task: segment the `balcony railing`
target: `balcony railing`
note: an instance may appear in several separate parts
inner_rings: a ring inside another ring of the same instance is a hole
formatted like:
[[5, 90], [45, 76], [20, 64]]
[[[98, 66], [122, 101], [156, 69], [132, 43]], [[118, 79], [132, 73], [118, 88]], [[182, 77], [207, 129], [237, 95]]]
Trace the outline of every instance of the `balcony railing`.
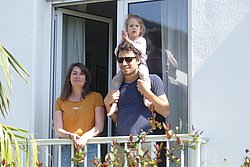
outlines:
[[[67, 139], [36, 139], [38, 146], [39, 154], [39, 158], [41, 161], [43, 166], [50, 167], [57, 167], [55, 166], [61, 167], [61, 146], [66, 145], [71, 145], [72, 150], [74, 149], [71, 140]], [[203, 137], [198, 137], [198, 139], [195, 143], [197, 148], [192, 151], [181, 151], [180, 154], [181, 163], [180, 166], [185, 167], [185, 161], [188, 161], [188, 164], [193, 164], [187, 166], [198, 167], [206, 167], [206, 145], [209, 140]], [[125, 149], [129, 141], [129, 136], [115, 136], [111, 137], [96, 137], [89, 140], [88, 144], [98, 144], [98, 153], [97, 157], [100, 158], [102, 157], [101, 152], [101, 145], [107, 144], [108, 146], [107, 150], [109, 150], [110, 146], [113, 142], [113, 141], [117, 141], [117, 143], [124, 143]], [[150, 142], [152, 151], [150, 155], [153, 156], [153, 152], [154, 148], [153, 144], [157, 142], [166, 142], [166, 147], [169, 148], [172, 142], [176, 141], [176, 137], [179, 137], [182, 142], [192, 140], [191, 136], [187, 134], [179, 134], [167, 140], [166, 135], [146, 135], [146, 142]], [[170, 167], [171, 165], [167, 157], [166, 160], [166, 167]], [[134, 140], [136, 140], [138, 136], [134, 136]], [[87, 161], [85, 156], [85, 158], [85, 164]], [[71, 167], [75, 166], [72, 163]], [[85, 146], [85, 151], [87, 151], [86, 148]], [[53, 152], [53, 155], [50, 153]], [[72, 153], [73, 158], [73, 150]]]

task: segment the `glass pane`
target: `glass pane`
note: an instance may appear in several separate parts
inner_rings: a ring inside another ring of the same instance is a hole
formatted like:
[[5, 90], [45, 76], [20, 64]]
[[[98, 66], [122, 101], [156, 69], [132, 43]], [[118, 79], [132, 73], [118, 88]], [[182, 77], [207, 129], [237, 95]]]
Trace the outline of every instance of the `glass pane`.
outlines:
[[188, 41], [187, 8], [188, 4], [187, 0], [169, 0], [167, 1], [156, 1], [132, 3], [129, 4], [129, 13], [135, 14], [143, 18], [144, 23], [146, 27], [146, 33], [144, 36], [147, 41], [147, 50], [148, 58], [147, 63], [149, 67], [150, 73], [154, 73], [159, 75], [163, 79], [166, 93], [167, 93], [170, 103], [170, 114], [166, 120], [171, 124], [173, 130], [177, 126], [181, 128], [182, 133], [188, 133], [188, 94], [187, 83], [188, 61]]

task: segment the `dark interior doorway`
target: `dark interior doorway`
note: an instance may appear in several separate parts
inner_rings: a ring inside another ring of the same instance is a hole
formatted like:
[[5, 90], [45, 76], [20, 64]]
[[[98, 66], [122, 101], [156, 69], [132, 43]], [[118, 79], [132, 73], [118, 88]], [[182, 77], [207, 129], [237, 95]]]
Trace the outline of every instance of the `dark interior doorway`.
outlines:
[[[108, 54], [109, 50], [113, 51], [116, 44], [116, 37], [117, 3], [116, 1], [109, 1], [107, 2], [101, 2], [84, 4], [80, 4], [68, 6], [63, 7], [63, 8], [75, 11], [84, 13], [89, 14], [94, 17], [94, 16], [107, 18], [112, 19], [112, 39], [109, 39], [109, 28], [107, 23], [97, 20], [93, 18], [84, 19], [85, 25], [84, 30], [85, 28], [85, 43], [84, 41], [85, 47], [85, 62], [86, 66], [88, 67], [93, 78], [91, 88], [94, 91], [96, 91], [102, 94], [103, 98], [105, 97], [108, 91], [108, 80], [109, 76], [108, 70], [111, 65], [109, 60], [110, 58]], [[114, 60], [112, 63], [112, 76], [111, 77], [115, 74], [116, 70], [116, 63]], [[107, 136], [107, 118], [105, 124], [105, 128], [101, 136]], [[109, 46], [109, 40], [113, 41], [111, 49]]]

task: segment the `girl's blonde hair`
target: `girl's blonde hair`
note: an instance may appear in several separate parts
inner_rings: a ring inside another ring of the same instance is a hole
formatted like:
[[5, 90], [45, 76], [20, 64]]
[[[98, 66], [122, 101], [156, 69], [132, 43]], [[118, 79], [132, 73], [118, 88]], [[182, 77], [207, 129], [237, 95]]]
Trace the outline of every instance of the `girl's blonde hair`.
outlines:
[[144, 36], [146, 29], [143, 21], [142, 18], [137, 15], [129, 14], [128, 14], [126, 19], [124, 25], [125, 30], [128, 31], [128, 28], [129, 20], [132, 18], [138, 21], [138, 22], [140, 26], [140, 32], [139, 36]]

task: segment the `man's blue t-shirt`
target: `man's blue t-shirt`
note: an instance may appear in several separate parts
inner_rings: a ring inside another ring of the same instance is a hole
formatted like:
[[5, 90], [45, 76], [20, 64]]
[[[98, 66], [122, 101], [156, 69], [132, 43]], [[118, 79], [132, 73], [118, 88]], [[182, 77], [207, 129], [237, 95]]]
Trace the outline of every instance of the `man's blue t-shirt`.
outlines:
[[[143, 101], [143, 97], [139, 91], [137, 89], [137, 80], [134, 81], [130, 83], [128, 83], [122, 82], [120, 89], [120, 97], [118, 103], [118, 109], [117, 113], [118, 115], [117, 124], [115, 132], [115, 134], [119, 136], [123, 136], [125, 135], [127, 136], [131, 134], [134, 135], [139, 135], [141, 132], [141, 130], [147, 132], [150, 127], [149, 124], [149, 118], [153, 116], [153, 112], [149, 111], [149, 109], [145, 106]], [[151, 89], [153, 93], [157, 96], [160, 96], [166, 93], [164, 91], [164, 86], [162, 81], [159, 76], [152, 74], [149, 75], [149, 76], [151, 80]]]

